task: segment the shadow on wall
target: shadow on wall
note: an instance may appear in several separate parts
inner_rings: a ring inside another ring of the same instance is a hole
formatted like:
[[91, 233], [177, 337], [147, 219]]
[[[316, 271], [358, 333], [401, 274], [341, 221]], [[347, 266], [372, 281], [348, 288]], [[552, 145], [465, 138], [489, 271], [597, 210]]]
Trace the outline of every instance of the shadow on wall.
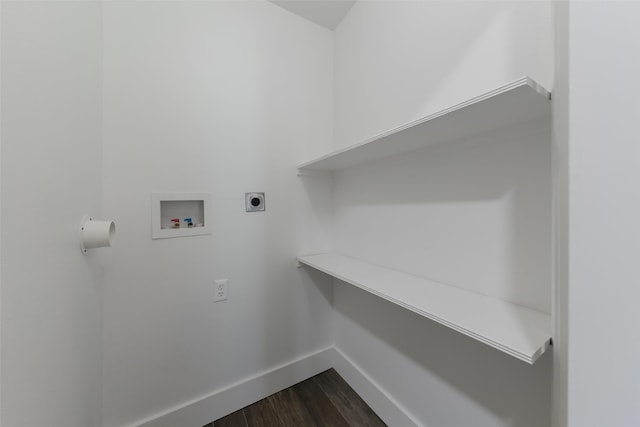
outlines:
[[[363, 260], [545, 311], [550, 311], [551, 285], [551, 142], [549, 124], [541, 122], [531, 122], [477, 136], [472, 139], [450, 142], [360, 166], [334, 175], [333, 196], [335, 232], [334, 251]], [[546, 353], [532, 366], [438, 324], [340, 281], [335, 281], [334, 296], [336, 346], [426, 425], [447, 426], [471, 425], [533, 427], [550, 426], [551, 357]]]
[[388, 267], [544, 311], [550, 312], [551, 254], [551, 208], [550, 129], [546, 123], [533, 122], [491, 132], [474, 138], [430, 147], [364, 165], [336, 174], [333, 188], [335, 233], [334, 248], [337, 252]]
[[[470, 91], [458, 100], [462, 101], [472, 95], [471, 88], [490, 90], [494, 86], [516, 78], [528, 75], [544, 85], [550, 85], [550, 67], [545, 67], [535, 63], [541, 58], [548, 58], [552, 50], [553, 43], [549, 21], [551, 2], [547, 2], [547, 6], [542, 2], [519, 2], [498, 1], [494, 2], [464, 2], [465, 14], [473, 23], [468, 20], [455, 28], [459, 30], [456, 35], [464, 34], [456, 48], [450, 48], [448, 39], [441, 52], [448, 66], [440, 71], [437, 82], [429, 81], [429, 87], [425, 87], [429, 94], [419, 111], [427, 111], [434, 106], [434, 101], [438, 109], [448, 104], [444, 103], [457, 88]], [[440, 3], [444, 4], [437, 15], [443, 22], [460, 22], [460, 5]], [[474, 79], [469, 79], [469, 70], [475, 70]], [[478, 82], [483, 82], [486, 86], [477, 88]]]
[[[475, 427], [497, 425], [527, 427], [550, 426], [551, 355], [548, 351], [532, 366], [432, 321], [343, 282], [335, 280], [336, 345], [358, 364], [361, 369], [385, 387], [386, 391], [400, 401], [415, 417], [426, 425], [443, 426], [456, 426], [469, 425], [471, 418]], [[390, 369], [379, 370], [380, 364]]]
[[551, 66], [546, 60], [551, 55], [553, 44], [549, 25], [550, 7], [540, 2], [519, 2], [497, 1], [492, 2], [399, 1], [395, 2], [358, 2], [336, 31], [336, 97], [335, 124], [336, 148], [342, 147], [442, 109], [500, 85], [528, 74], [543, 84], [551, 84]]

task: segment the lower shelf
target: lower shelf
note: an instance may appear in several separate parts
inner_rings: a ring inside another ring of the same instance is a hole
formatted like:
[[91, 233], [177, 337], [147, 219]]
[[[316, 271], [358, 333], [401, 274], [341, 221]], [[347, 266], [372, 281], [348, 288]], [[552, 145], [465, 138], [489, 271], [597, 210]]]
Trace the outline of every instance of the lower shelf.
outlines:
[[299, 263], [311, 267], [378, 296], [484, 343], [532, 365], [539, 356], [543, 354], [551, 343], [552, 322], [549, 314], [497, 299], [485, 296], [404, 273], [385, 268], [352, 258], [334, 254], [321, 254], [298, 257]]

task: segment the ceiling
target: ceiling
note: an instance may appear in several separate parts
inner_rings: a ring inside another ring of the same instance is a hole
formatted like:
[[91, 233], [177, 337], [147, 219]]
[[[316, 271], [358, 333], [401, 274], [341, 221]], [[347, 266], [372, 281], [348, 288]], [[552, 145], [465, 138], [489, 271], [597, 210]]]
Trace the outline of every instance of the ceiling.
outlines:
[[351, 8], [355, 4], [356, 0], [267, 0], [295, 14], [311, 21], [330, 30], [334, 30]]

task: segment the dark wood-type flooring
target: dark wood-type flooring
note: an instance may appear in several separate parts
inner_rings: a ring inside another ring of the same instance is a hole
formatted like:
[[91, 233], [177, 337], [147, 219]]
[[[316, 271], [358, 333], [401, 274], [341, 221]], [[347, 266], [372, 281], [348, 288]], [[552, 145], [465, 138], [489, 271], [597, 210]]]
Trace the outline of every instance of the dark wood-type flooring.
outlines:
[[251, 405], [213, 422], [203, 427], [362, 427], [366, 426], [375, 427], [386, 427], [386, 425], [333, 368], [318, 375], [272, 395]]

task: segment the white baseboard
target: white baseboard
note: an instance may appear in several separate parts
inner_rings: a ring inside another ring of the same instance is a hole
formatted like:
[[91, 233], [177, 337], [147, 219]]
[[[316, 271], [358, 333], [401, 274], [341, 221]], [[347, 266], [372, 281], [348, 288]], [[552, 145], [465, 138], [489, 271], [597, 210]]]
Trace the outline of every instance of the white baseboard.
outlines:
[[332, 346], [312, 354], [300, 358], [244, 380], [198, 399], [167, 411], [135, 424], [136, 427], [200, 427], [249, 405], [270, 395], [293, 385], [332, 367], [332, 360], [335, 353]]
[[333, 367], [378, 415], [388, 425], [394, 427], [418, 427], [422, 425], [416, 421], [391, 397], [342, 352], [334, 347], [329, 347], [259, 374], [190, 402], [156, 415], [129, 427], [201, 427], [277, 392]]
[[340, 375], [362, 398], [387, 425], [393, 427], [420, 427], [423, 425], [416, 420], [394, 399], [388, 394], [373, 380], [357, 366], [354, 362], [338, 349], [333, 346], [333, 367]]

